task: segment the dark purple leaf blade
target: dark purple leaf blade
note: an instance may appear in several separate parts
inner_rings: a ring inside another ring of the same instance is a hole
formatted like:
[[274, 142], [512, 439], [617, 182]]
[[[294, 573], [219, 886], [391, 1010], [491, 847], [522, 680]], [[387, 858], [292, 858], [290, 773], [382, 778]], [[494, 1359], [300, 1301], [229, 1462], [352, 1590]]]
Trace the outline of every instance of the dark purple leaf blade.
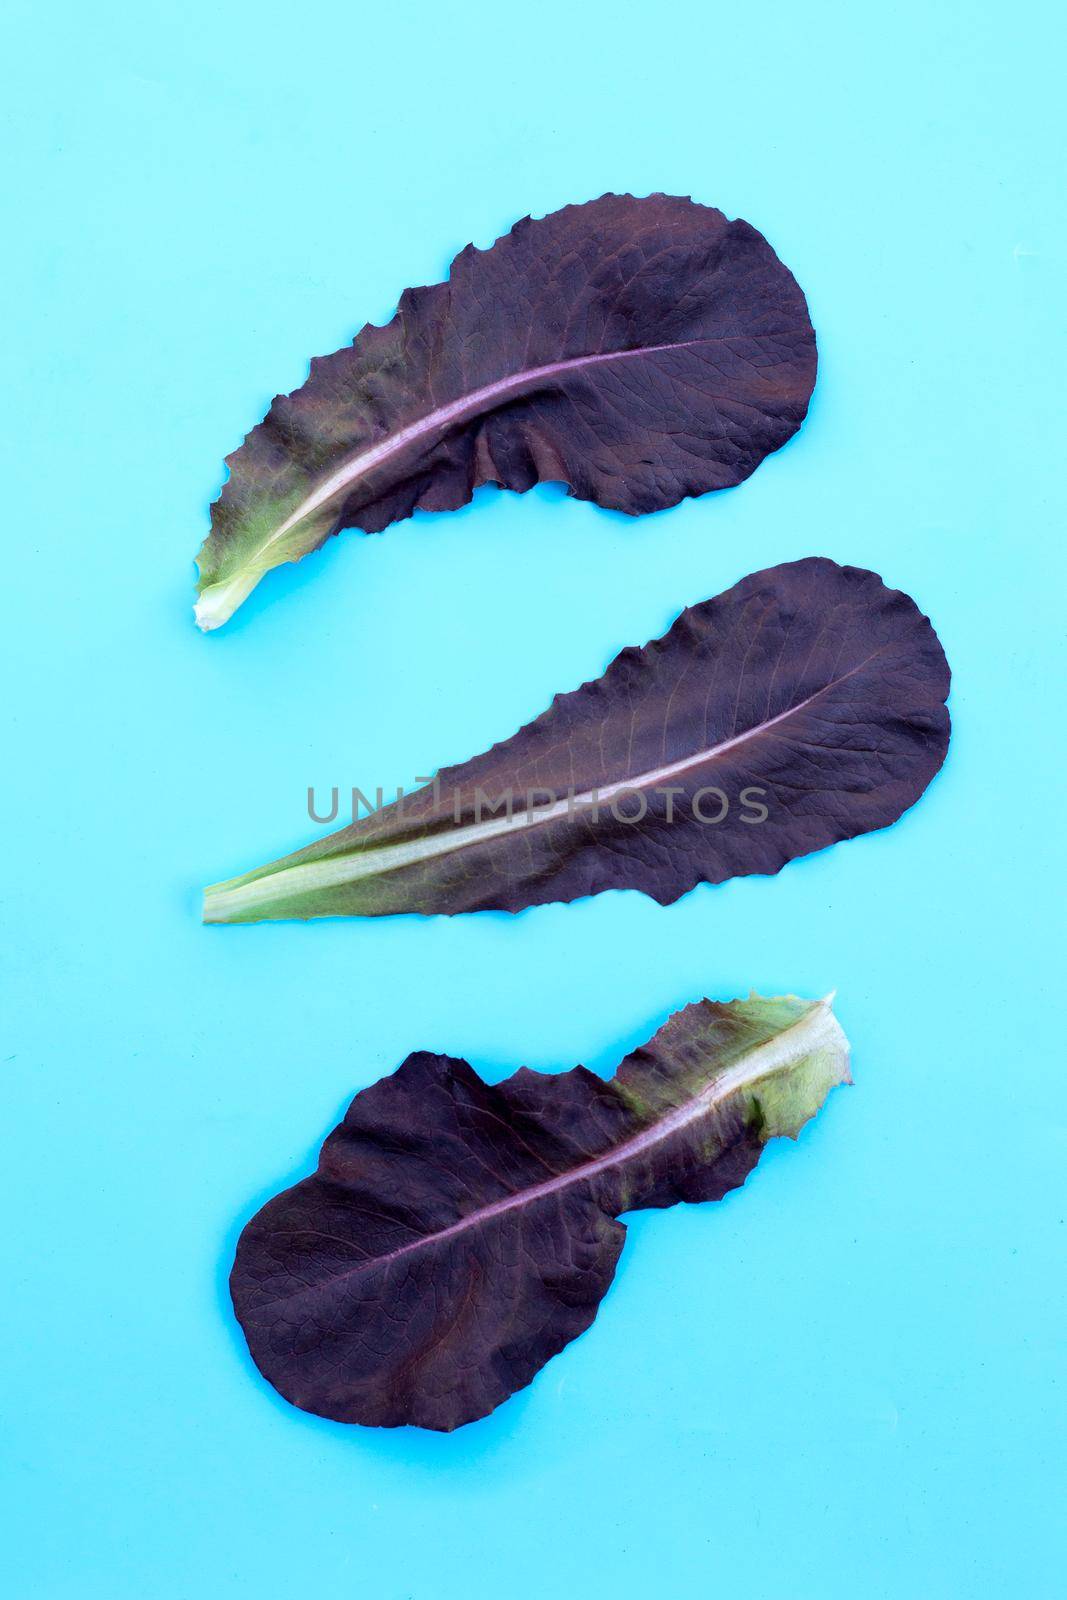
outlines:
[[934, 630], [912, 601], [870, 572], [812, 557], [751, 575], [722, 595], [683, 612], [662, 640], [620, 653], [601, 678], [555, 700], [546, 713], [483, 755], [441, 772], [435, 783], [293, 854], [206, 891], [204, 920], [226, 922], [339, 915], [429, 914], [526, 907], [621, 888], [637, 889], [666, 905], [697, 886], [748, 874], [774, 874], [791, 859], [894, 822], [923, 792], [943, 762], [949, 738], [949, 668]]
[[763, 237], [746, 223], [684, 198], [609, 196], [535, 220], [524, 219], [489, 250], [463, 249], [445, 283], [404, 292], [392, 323], [365, 327], [348, 348], [313, 361], [304, 386], [274, 401], [266, 418], [227, 460], [230, 476], [212, 510], [212, 530], [199, 554], [198, 623], [206, 630], [222, 625], [270, 568], [302, 557], [346, 526], [376, 533], [413, 512], [456, 509], [488, 482], [522, 493], [540, 481], [563, 481], [576, 497], [635, 515], [664, 508], [684, 498], [736, 485], [792, 436], [804, 418], [816, 374], [816, 344], [802, 291]]
[[232, 1299], [255, 1362], [271, 1383], [296, 1406], [340, 1421], [449, 1430], [486, 1414], [532, 1379], [545, 1362], [590, 1325], [611, 1282], [625, 1237], [620, 1212], [716, 1199], [743, 1183], [771, 1137], [796, 1136], [834, 1086], [849, 1081], [847, 1042], [826, 1001], [752, 997], [723, 1005], [704, 1000], [677, 1013], [606, 1082], [581, 1067], [557, 1076], [522, 1069], [497, 1087], [486, 1084], [464, 1060], [421, 1052], [411, 1055], [395, 1073], [361, 1092], [323, 1146], [317, 1172], [265, 1204], [241, 1234], [231, 1278]]

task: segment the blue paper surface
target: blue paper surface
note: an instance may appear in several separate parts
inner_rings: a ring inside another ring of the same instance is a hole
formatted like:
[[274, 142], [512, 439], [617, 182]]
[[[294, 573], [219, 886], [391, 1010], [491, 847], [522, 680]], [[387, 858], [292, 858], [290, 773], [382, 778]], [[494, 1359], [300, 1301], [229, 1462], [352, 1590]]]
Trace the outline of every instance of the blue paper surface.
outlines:
[[[4, 483], [4, 950], [0, 1518], [12, 1600], [565, 1599], [743, 1595], [752, 1600], [1048, 1600], [1063, 1593], [1064, 1108], [1062, 866], [1064, 221], [1060, 188], [1062, 9], [1047, 4], [790, 5], [420, 4], [33, 5], [13, 0], [5, 14]], [[448, 1437], [343, 1428], [291, 1409], [256, 1374], [230, 1311], [225, 1281], [239, 1227], [266, 1196], [303, 1173], [349, 1097], [420, 1046], [467, 1056], [483, 1074], [614, 1064], [682, 1002], [749, 989], [837, 995], [857, 1081], [723, 1204], [639, 1215], [597, 1324], [493, 1417]], [[542, 489], [522, 498], [486, 491], [456, 516], [420, 516], [372, 540], [353, 533], [263, 583], [229, 628], [204, 638], [192, 626], [193, 563], [227, 454], [309, 361], [390, 314], [403, 287], [440, 278], [457, 248], [604, 189], [690, 193], [762, 229], [806, 289], [820, 342], [820, 378], [806, 427], [744, 486], [635, 523]], [[899, 825], [759, 878], [700, 890], [667, 910], [630, 893], [508, 916], [202, 928], [198, 889], [310, 840], [306, 787], [396, 785], [483, 749], [696, 603], [759, 568], [812, 553], [874, 568], [932, 616], [954, 669], [952, 747], [942, 775]]]

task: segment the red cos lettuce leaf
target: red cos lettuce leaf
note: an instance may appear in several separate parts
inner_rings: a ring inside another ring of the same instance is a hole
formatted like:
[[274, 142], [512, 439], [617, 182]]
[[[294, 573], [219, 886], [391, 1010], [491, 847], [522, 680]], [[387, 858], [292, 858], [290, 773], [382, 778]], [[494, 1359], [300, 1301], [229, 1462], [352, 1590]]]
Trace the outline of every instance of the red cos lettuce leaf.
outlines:
[[391, 1076], [360, 1092], [322, 1149], [317, 1173], [267, 1203], [241, 1234], [231, 1278], [232, 1299], [255, 1361], [268, 1380], [293, 1404], [336, 1420], [386, 1426], [409, 1423], [445, 1431], [484, 1415], [531, 1379], [547, 1360], [591, 1324], [612, 1279], [626, 1233], [617, 1215], [631, 1209], [717, 1199], [744, 1182], [771, 1137], [796, 1135], [834, 1086], [849, 1081], [847, 1042], [827, 1002], [752, 998], [721, 1005], [704, 1000], [676, 1014], [606, 1082], [581, 1067], [557, 1076], [522, 1069], [497, 1087], [486, 1084], [464, 1060], [415, 1053]]
[[892, 823], [920, 797], [945, 758], [949, 735], [949, 669], [935, 632], [911, 599], [868, 572], [814, 557], [751, 575], [725, 594], [683, 612], [663, 638], [620, 654], [600, 679], [557, 698], [547, 712], [487, 753], [440, 773], [435, 783], [289, 856], [206, 891], [204, 919], [220, 922], [323, 916], [508, 910], [631, 887], [669, 904], [699, 884], [747, 874], [771, 874], [796, 857]]
[[304, 556], [344, 527], [376, 532], [420, 509], [440, 512], [466, 504], [477, 486], [492, 482], [521, 493], [542, 480], [561, 481], [576, 497], [635, 515], [661, 509], [688, 497], [738, 484], [797, 430], [805, 414], [817, 371], [815, 340], [803, 293], [764, 238], [748, 224], [683, 198], [610, 196], [533, 221], [525, 219], [486, 252], [467, 246], [454, 261], [448, 282], [405, 292], [392, 323], [365, 327], [349, 347], [312, 362], [308, 382], [289, 396], [276, 398], [266, 418], [227, 460], [231, 475], [212, 511], [211, 534], [200, 551], [197, 619], [204, 630], [221, 626], [269, 569]]

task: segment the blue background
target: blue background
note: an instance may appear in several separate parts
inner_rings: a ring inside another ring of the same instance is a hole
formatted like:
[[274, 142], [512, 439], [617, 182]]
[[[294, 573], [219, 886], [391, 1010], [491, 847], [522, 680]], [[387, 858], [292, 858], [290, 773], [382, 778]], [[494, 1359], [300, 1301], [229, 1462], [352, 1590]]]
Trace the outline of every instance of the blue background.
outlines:
[[[2, 1552], [12, 1596], [114, 1600], [361, 1595], [393, 1600], [740, 1594], [772, 1600], [1034, 1600], [1063, 1593], [1063, 1152], [1062, 951], [1055, 880], [1063, 522], [1063, 226], [1056, 170], [1059, 6], [910, 2], [899, 6], [503, 4], [49, 6], [5, 7], [7, 196], [4, 493], [5, 851]], [[302, 1173], [350, 1096], [419, 1046], [465, 1055], [486, 1075], [584, 1062], [605, 1073], [681, 1002], [750, 989], [818, 995], [836, 985], [857, 1083], [725, 1204], [639, 1215], [597, 1325], [492, 1417], [451, 1437], [342, 1428], [291, 1409], [256, 1375], [229, 1311], [225, 1280], [239, 1227], [264, 1198]], [[202, 638], [191, 623], [193, 561], [229, 450], [308, 363], [391, 311], [403, 286], [439, 279], [457, 248], [607, 188], [690, 193], [762, 228], [806, 289], [822, 347], [819, 385], [804, 431], [740, 489], [634, 523], [542, 489], [522, 499], [485, 491], [459, 515], [417, 518], [372, 541], [353, 534], [266, 581], [224, 633]], [[954, 668], [954, 739], [946, 769], [901, 824], [761, 878], [698, 891], [670, 910], [626, 893], [518, 916], [203, 929], [198, 888], [306, 841], [306, 785], [395, 784], [482, 749], [695, 603], [764, 565], [816, 553], [875, 568], [932, 615]]]

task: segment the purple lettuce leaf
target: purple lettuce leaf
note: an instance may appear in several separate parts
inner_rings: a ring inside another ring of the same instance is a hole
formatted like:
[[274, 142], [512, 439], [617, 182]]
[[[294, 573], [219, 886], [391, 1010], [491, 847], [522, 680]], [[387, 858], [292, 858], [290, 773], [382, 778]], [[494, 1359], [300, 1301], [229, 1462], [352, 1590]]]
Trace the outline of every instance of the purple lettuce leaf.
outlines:
[[416, 510], [446, 511], [468, 503], [476, 486], [492, 482], [520, 493], [547, 479], [562, 482], [579, 498], [636, 515], [739, 483], [799, 428], [817, 373], [815, 340], [803, 293], [764, 238], [748, 224], [683, 198], [608, 196], [537, 220], [524, 219], [486, 252], [467, 246], [453, 262], [448, 282], [405, 292], [389, 325], [365, 327], [345, 350], [314, 360], [304, 386], [274, 401], [266, 417], [227, 460], [231, 474], [212, 510], [211, 531], [199, 554], [198, 623], [206, 630], [222, 625], [270, 568], [301, 558], [345, 527], [377, 532]]
[[949, 668], [934, 630], [911, 599], [869, 572], [813, 557], [751, 575], [722, 595], [683, 612], [663, 638], [620, 653], [601, 678], [556, 698], [547, 712], [487, 753], [441, 772], [434, 783], [287, 857], [206, 890], [204, 916], [210, 923], [413, 912], [429, 914], [524, 907], [631, 887], [667, 905], [697, 886], [747, 874], [774, 874], [791, 859], [892, 823], [919, 798], [943, 762], [949, 738]]
[[498, 1086], [487, 1085], [463, 1060], [421, 1052], [411, 1055], [395, 1073], [359, 1093], [323, 1146], [316, 1173], [268, 1202], [243, 1229], [231, 1277], [232, 1298], [252, 1355], [265, 1377], [294, 1405], [336, 1420], [388, 1427], [409, 1424], [446, 1431], [483, 1416], [531, 1380], [548, 1360], [590, 1325], [612, 1280], [626, 1231], [618, 1216], [628, 1210], [718, 1199], [744, 1182], [771, 1137], [795, 1136], [836, 1085], [849, 1082], [848, 1044], [826, 1001], [752, 997], [724, 1004], [702, 1001], [677, 1013], [606, 1082], [581, 1067], [557, 1076], [522, 1069]]

